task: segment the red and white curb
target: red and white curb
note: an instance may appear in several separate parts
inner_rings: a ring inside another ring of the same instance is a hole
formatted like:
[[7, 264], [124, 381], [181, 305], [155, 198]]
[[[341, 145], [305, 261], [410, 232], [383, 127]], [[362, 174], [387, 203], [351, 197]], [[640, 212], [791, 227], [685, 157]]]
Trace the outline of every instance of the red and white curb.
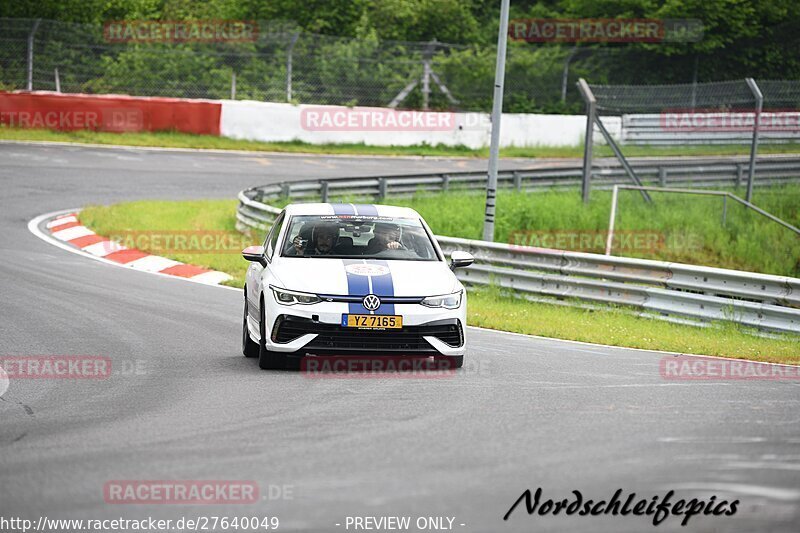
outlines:
[[183, 278], [196, 282], [211, 285], [217, 285], [232, 278], [228, 274], [176, 261], [124, 246], [99, 235], [80, 223], [77, 213], [67, 213], [55, 217], [48, 221], [45, 225], [51, 236], [59, 241], [67, 243], [95, 257], [140, 271], [155, 273]]

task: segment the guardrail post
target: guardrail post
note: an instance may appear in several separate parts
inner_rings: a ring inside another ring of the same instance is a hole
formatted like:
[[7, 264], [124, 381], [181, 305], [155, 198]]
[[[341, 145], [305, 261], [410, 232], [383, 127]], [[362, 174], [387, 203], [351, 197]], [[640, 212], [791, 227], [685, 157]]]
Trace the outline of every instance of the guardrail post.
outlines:
[[522, 177], [520, 173], [514, 170], [513, 175], [513, 179], [514, 187], [516, 191], [521, 191], [522, 187]]
[[281, 189], [281, 197], [288, 199], [290, 198], [290, 184], [286, 182], [282, 182], [280, 185]]
[[583, 164], [582, 191], [582, 198], [584, 203], [588, 203], [590, 194], [590, 185], [592, 165], [593, 147], [593, 130], [596, 112], [596, 99], [584, 78], [580, 78], [577, 84], [579, 90], [586, 104], [586, 112], [587, 118], [585, 134], [585, 140]]
[[659, 172], [658, 176], [659, 182], [659, 187], [666, 188], [667, 180], [667, 169], [664, 167], [659, 167]]
[[321, 188], [320, 190], [321, 194], [321, 201], [322, 203], [326, 203], [328, 202], [329, 190], [329, 185], [327, 181], [322, 181], [320, 182]]
[[449, 187], [450, 177], [448, 174], [442, 174], [442, 183], [441, 181], [442, 192], [447, 192], [449, 191]]
[[387, 179], [385, 178], [379, 178], [378, 183], [378, 198], [379, 200], [383, 200], [386, 196], [387, 188]]
[[758, 140], [760, 125], [760, 117], [763, 105], [763, 95], [758, 86], [753, 78], [747, 78], [746, 81], [748, 86], [753, 94], [756, 103], [751, 148], [746, 197], [746, 201], [752, 202], [752, 193], [758, 144]]
[[735, 187], [740, 187], [741, 185], [742, 180], [743, 176], [743, 165], [737, 162], [736, 167], [736, 176]]

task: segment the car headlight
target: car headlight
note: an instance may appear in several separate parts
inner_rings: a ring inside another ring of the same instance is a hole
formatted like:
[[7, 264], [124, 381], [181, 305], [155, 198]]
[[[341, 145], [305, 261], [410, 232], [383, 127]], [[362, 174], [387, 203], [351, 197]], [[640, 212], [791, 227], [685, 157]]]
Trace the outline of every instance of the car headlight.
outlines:
[[294, 291], [291, 291], [270, 286], [276, 301], [280, 304], [286, 305], [303, 304], [305, 305], [318, 303], [322, 301], [317, 295], [313, 294]]
[[463, 291], [461, 290], [451, 294], [427, 297], [422, 300], [421, 304], [429, 307], [453, 309], [460, 307]]

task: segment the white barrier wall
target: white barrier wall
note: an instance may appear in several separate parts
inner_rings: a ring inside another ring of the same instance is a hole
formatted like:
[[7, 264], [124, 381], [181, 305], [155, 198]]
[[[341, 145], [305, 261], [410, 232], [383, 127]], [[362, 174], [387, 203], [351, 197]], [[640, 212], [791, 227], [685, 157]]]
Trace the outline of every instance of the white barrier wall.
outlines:
[[[487, 113], [453, 113], [398, 111], [381, 108], [349, 108], [341, 106], [320, 106], [248, 101], [222, 101], [222, 107], [220, 131], [222, 136], [240, 139], [267, 141], [302, 141], [313, 144], [336, 143], [361, 143], [378, 146], [404, 146], [421, 144], [457, 146], [462, 145], [475, 149], [488, 146], [490, 137], [490, 119]], [[575, 146], [582, 143], [585, 126], [585, 115], [504, 114], [501, 132], [501, 146]], [[610, 117], [603, 120], [613, 136], [618, 137], [621, 129], [621, 120], [617, 117]]]

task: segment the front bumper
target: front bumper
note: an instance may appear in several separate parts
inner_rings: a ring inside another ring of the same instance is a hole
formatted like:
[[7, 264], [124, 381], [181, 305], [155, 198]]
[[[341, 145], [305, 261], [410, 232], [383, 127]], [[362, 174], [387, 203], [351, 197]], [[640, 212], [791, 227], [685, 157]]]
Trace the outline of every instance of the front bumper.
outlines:
[[369, 330], [341, 327], [341, 316], [349, 311], [346, 304], [327, 302], [305, 306], [269, 306], [267, 317], [275, 317], [268, 324], [266, 344], [269, 350], [281, 352], [295, 352], [299, 355], [309, 354], [320, 355], [402, 355], [425, 356], [437, 355], [454, 356], [464, 355], [466, 349], [464, 331], [466, 312], [465, 300], [459, 309], [428, 308], [417, 304], [396, 305], [394, 314], [403, 315], [403, 327], [399, 329]]
[[365, 330], [343, 327], [339, 324], [329, 324], [289, 315], [281, 315], [274, 323], [271, 341], [278, 344], [292, 343], [310, 334], [315, 336], [301, 348], [307, 352], [319, 355], [334, 354], [411, 355], [440, 355], [443, 350], [448, 352], [462, 348], [464, 344], [463, 326], [457, 318], [436, 321], [420, 325], [405, 326], [399, 329], [375, 330]]

